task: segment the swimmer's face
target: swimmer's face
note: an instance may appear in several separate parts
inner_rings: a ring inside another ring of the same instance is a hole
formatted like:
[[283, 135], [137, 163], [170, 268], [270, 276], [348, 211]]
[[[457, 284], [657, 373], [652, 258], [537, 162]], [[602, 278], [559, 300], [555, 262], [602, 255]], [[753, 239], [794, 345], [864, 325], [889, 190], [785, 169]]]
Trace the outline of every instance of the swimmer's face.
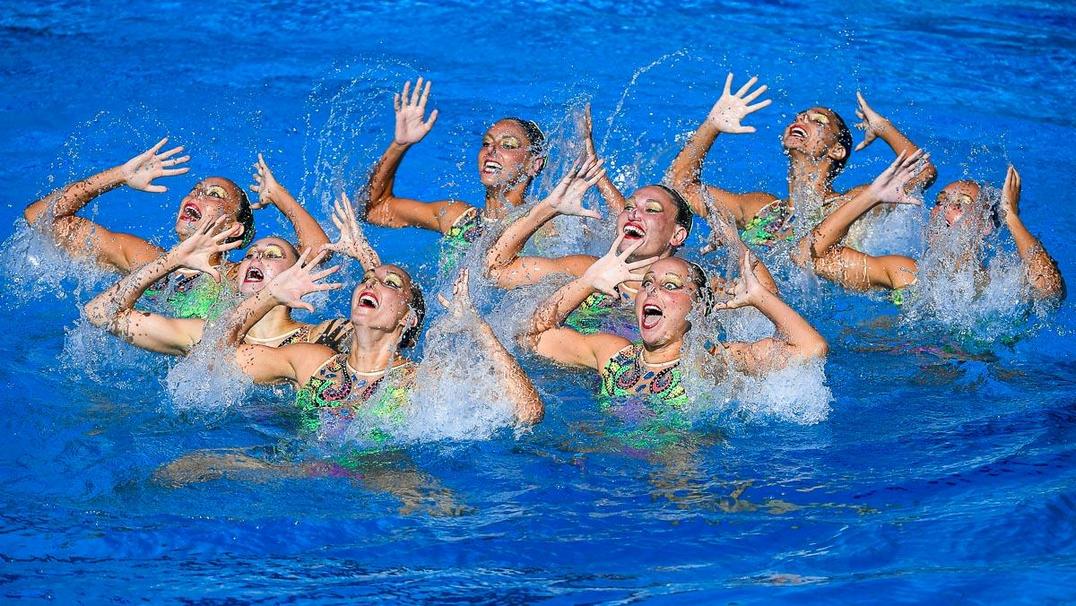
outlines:
[[646, 272], [640, 292], [636, 295], [635, 311], [642, 339], [648, 346], [660, 346], [683, 338], [690, 327], [687, 317], [698, 296], [698, 288], [692, 280], [690, 266], [684, 261], [676, 257], [669, 257], [655, 262]]
[[402, 332], [418, 321], [410, 308], [413, 286], [409, 273], [395, 265], [381, 265], [365, 273], [362, 282], [355, 288], [351, 301], [351, 320], [354, 325], [389, 332], [398, 330]]
[[835, 159], [840, 159], [834, 156], [845, 157], [849, 151], [843, 148], [838, 142], [839, 131], [836, 114], [831, 109], [820, 107], [814, 107], [798, 114], [793, 122], [786, 127], [782, 140], [783, 147], [789, 151], [797, 151], [817, 159], [829, 155]]
[[239, 293], [246, 296], [259, 292], [268, 282], [296, 263], [298, 255], [293, 246], [285, 240], [274, 237], [268, 237], [257, 240], [247, 250], [246, 254], [238, 267], [237, 277]]
[[625, 235], [618, 249], [619, 253], [641, 240], [643, 244], [635, 250], [629, 260], [635, 260], [658, 256], [667, 256], [673, 253], [672, 248], [681, 245], [687, 237], [687, 230], [677, 223], [678, 211], [676, 203], [666, 191], [658, 187], [648, 186], [636, 191], [628, 198], [624, 209], [617, 217], [617, 233]]
[[484, 135], [477, 159], [480, 179], [486, 187], [510, 186], [531, 180], [540, 170], [544, 160], [534, 155], [530, 150], [531, 142], [528, 138], [525, 130], [514, 120], [502, 120], [494, 124]]
[[204, 217], [208, 217], [211, 222], [222, 216], [230, 216], [234, 220], [239, 210], [242, 193], [234, 182], [220, 177], [211, 177], [198, 182], [182, 201], [175, 225], [175, 229], [181, 240], [193, 234], [196, 223]]
[[971, 181], [956, 181], [946, 186], [937, 194], [935, 207], [931, 210], [932, 216], [942, 215], [949, 226], [953, 226], [975, 207], [980, 191], [979, 185]]

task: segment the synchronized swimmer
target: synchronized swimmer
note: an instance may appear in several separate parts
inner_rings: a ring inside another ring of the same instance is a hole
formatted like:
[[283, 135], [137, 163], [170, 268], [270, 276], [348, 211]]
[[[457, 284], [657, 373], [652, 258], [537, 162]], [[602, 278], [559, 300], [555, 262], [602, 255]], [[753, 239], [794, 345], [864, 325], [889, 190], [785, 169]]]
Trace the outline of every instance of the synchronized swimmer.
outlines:
[[[720, 383], [729, 370], [761, 379], [791, 364], [824, 360], [829, 351], [825, 338], [785, 300], [766, 265], [747, 246], [788, 255], [797, 267], [854, 291], [889, 289], [896, 303], [918, 282], [919, 262], [908, 256], [866, 254], [850, 231], [864, 215], [898, 204], [922, 204], [920, 196], [938, 177], [932, 159], [858, 95], [858, 114], [865, 137], [854, 149], [851, 131], [836, 111], [820, 106], [801, 111], [785, 129], [781, 144], [789, 161], [787, 198], [759, 191], [741, 194], [701, 181], [701, 165], [719, 135], [755, 132], [742, 121], [771, 104], [755, 77], [734, 92], [730, 73], [721, 96], [668, 168], [663, 182], [644, 185], [625, 197], [612, 182], [594, 148], [589, 105], [583, 118], [583, 155], [543, 199], [529, 201], [528, 190], [547, 162], [548, 142], [536, 122], [512, 117], [499, 120], [485, 131], [477, 156], [479, 178], [487, 193], [481, 207], [456, 199], [425, 202], [396, 195], [396, 175], [406, 152], [432, 130], [439, 111], [426, 112], [432, 84], [420, 78], [394, 95], [395, 134], [358, 197], [368, 201], [358, 214], [345, 195], [335, 204], [331, 219], [341, 234], [336, 242], [274, 177], [260, 154], [255, 165], [254, 204], [234, 181], [219, 176], [201, 180], [181, 202], [175, 223], [178, 244], [166, 251], [139, 236], [111, 231], [76, 214], [98, 195], [121, 186], [159, 194], [167, 189], [154, 181], [188, 172], [182, 146], [163, 151], [167, 138], [125, 163], [69, 185], [27, 206], [24, 217], [70, 255], [118, 271], [123, 277], [84, 306], [86, 319], [140, 348], [169, 355], [186, 355], [211, 333], [220, 341], [200, 345], [234, 352], [237, 367], [256, 382], [291, 384], [305, 430], [317, 431], [326, 415], [347, 421], [363, 415], [389, 420], [422, 403], [412, 401], [419, 374], [413, 350], [422, 332], [427, 309], [422, 288], [402, 265], [382, 263], [358, 221], [386, 227], [418, 227], [442, 234], [440, 266], [456, 273], [452, 300], [440, 298], [449, 315], [468, 328], [518, 426], [540, 423], [546, 407], [530, 377], [470, 301], [470, 281], [486, 279], [498, 289], [547, 289], [518, 338], [522, 347], [562, 366], [596, 371], [602, 399], [639, 398], [658, 415], [684, 410], [692, 395], [683, 377], [694, 373]], [[982, 184], [958, 180], [941, 189], [933, 209], [928, 249], [958, 226], [984, 238], [1003, 224], [1014, 240], [1030, 298], [1055, 302], [1065, 297], [1065, 286], [1056, 263], [1019, 218], [1020, 176], [1010, 166], [997, 210], [989, 211]], [[551, 257], [522, 254], [529, 240], [558, 215], [613, 223], [613, 241], [604, 257], [580, 254]], [[682, 357], [693, 318], [745, 307], [753, 307], [773, 324], [773, 336], [751, 341], [722, 341], [717, 334], [700, 336], [716, 373]], [[303, 297], [344, 286], [324, 281], [340, 267], [319, 268], [332, 252], [356, 259], [364, 272], [353, 289], [348, 313], [308, 325], [291, 318], [292, 309], [315, 310]], [[852, 155], [879, 138], [887, 143], [897, 157], [874, 181], [839, 193], [832, 183]], [[738, 276], [709, 275], [683, 249], [698, 215], [712, 230], [707, 248], [724, 247], [737, 262]], [[276, 206], [294, 225], [297, 244], [276, 236], [254, 240], [254, 211], [265, 206]], [[475, 267], [458, 269], [464, 250], [489, 241]], [[582, 203], [593, 186], [600, 192], [610, 218]], [[614, 314], [632, 318], [627, 330], [614, 330], [608, 317]], [[242, 262], [230, 263], [227, 253], [246, 248]], [[546, 279], [557, 273], [571, 281], [558, 287]], [[963, 262], [982, 265], [970, 250]], [[224, 330], [205, 331], [215, 321]]]

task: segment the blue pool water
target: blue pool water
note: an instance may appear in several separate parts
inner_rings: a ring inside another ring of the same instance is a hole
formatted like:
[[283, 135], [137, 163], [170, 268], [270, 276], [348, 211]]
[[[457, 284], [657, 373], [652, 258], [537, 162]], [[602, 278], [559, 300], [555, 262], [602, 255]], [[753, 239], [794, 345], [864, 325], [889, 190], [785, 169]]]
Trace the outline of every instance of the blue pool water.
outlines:
[[[430, 423], [386, 476], [252, 474], [173, 487], [154, 478], [161, 465], [210, 448], [285, 463], [311, 457], [318, 445], [296, 444], [284, 395], [261, 391], [245, 399], [177, 397], [177, 380], [191, 377], [189, 368], [133, 351], [78, 324], [78, 307], [107, 282], [50, 257], [20, 221], [23, 206], [56, 186], [121, 162], [167, 134], [193, 154], [191, 174], [170, 180], [167, 195], [113, 191], [87, 210], [101, 223], [173, 244], [170, 226], [178, 200], [197, 178], [220, 173], [245, 184], [257, 151], [320, 219], [328, 219], [328, 198], [343, 185], [353, 192], [392, 135], [391, 90], [419, 74], [433, 78], [440, 121], [402, 167], [397, 190], [417, 198], [481, 200], [472, 154], [485, 126], [505, 114], [535, 118], [560, 142], [570, 137], [573, 112], [590, 99], [606, 157], [623, 183], [654, 181], [719, 94], [725, 73], [758, 74], [770, 85], [774, 105], [752, 117], [757, 134], [720, 139], [706, 166], [706, 177], [736, 189], [784, 190], [786, 165], [777, 137], [794, 112], [820, 102], [852, 120], [856, 89], [934, 156], [941, 184], [966, 176], [999, 184], [1010, 161], [1024, 176], [1023, 216], [1074, 284], [1076, 214], [1070, 198], [1076, 172], [1076, 6], [1049, 2], [894, 3], [622, 3], [602, 1], [574, 3], [218, 3], [163, 2], [133, 10], [131, 3], [8, 3], [0, 18], [0, 176], [6, 187], [0, 222], [5, 228], [0, 376], [5, 387], [0, 420], [0, 595], [4, 601], [249, 603], [386, 601], [456, 603], [697, 603], [854, 602], [1063, 603], [1076, 599], [1076, 392], [1072, 304], [1015, 328], [1024, 338], [995, 340], [973, 355], [945, 355], [946, 336], [896, 324], [892, 306], [827, 288], [795, 289], [792, 298], [833, 345], [825, 373], [832, 398], [818, 423], [798, 423], [773, 412], [738, 409], [704, 423], [672, 452], [644, 455], [608, 444], [609, 419], [596, 409], [586, 377], [568, 377], [527, 359], [547, 399], [546, 422], [522, 436], [490, 423], [450, 439]], [[368, 229], [384, 259], [401, 260], [434, 288], [436, 239], [426, 232]], [[892, 157], [880, 140], [853, 158], [838, 185], [867, 183]], [[260, 233], [289, 233], [269, 209], [257, 216]], [[560, 168], [553, 166], [535, 192], [543, 194]]]

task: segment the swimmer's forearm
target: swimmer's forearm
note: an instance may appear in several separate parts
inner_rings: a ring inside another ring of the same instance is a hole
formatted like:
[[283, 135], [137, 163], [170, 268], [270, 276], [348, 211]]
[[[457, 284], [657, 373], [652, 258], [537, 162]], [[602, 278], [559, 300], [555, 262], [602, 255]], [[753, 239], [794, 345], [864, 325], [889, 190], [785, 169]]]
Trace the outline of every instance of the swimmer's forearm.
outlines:
[[308, 249], [316, 252], [329, 242], [329, 238], [321, 226], [310, 214], [284, 187], [280, 187], [278, 193], [274, 198], [274, 204], [291, 223], [296, 233], [300, 254]]
[[531, 381], [517, 361], [498, 339], [492, 329], [486, 322], [479, 320], [475, 325], [475, 333], [479, 342], [493, 360], [495, 369], [506, 393], [513, 403], [515, 416], [519, 422], [526, 424], [537, 424], [544, 416], [544, 408], [539, 394]]
[[242, 343], [248, 331], [272, 309], [280, 303], [270, 292], [270, 288], [266, 287], [246, 299], [234, 310], [229, 318], [224, 338], [228, 346], [235, 347]]
[[[401, 144], [393, 141], [385, 151], [374, 167], [367, 185], [368, 201], [365, 207], [365, 220], [375, 223], [380, 223], [377, 211], [384, 212], [384, 204], [394, 196], [394, 181], [396, 173], [403, 158], [411, 144]], [[361, 200], [363, 196], [356, 196]]]
[[[883, 119], [883, 123], [878, 132], [878, 136], [885, 141], [898, 157], [902, 154], [909, 155], [921, 149], [906, 136], [891, 122], [887, 119]], [[922, 168], [910, 185], [908, 189], [924, 189], [933, 184], [937, 176], [936, 168], [929, 157], [924, 159]]]
[[122, 168], [118, 166], [93, 175], [86, 179], [72, 183], [66, 186], [57, 193], [53, 192], [27, 206], [23, 213], [27, 222], [34, 223], [48, 210], [49, 201], [56, 200], [53, 210], [53, 221], [75, 214], [96, 197], [124, 184], [125, 180], [122, 174]]
[[487, 256], [487, 272], [492, 276], [508, 268], [518, 257], [529, 239], [544, 225], [558, 214], [547, 201], [543, 200], [536, 204], [524, 215], [511, 224], [492, 246]]
[[760, 294], [753, 303], [775, 326], [775, 338], [785, 341], [796, 353], [803, 357], [824, 357], [828, 352], [828, 344], [822, 336], [812, 325], [797, 312], [789, 306], [779, 297], [766, 290]]
[[132, 309], [147, 289], [153, 284], [179, 267], [179, 264], [170, 252], [144, 265], [120, 280], [90, 301], [84, 308], [87, 319], [96, 326], [109, 326], [111, 331], [115, 326], [116, 321], [121, 315]]
[[841, 206], [822, 221], [807, 237], [811, 237], [811, 255], [817, 259], [825, 254], [845, 237], [851, 225], [863, 215], [880, 202], [878, 197], [869, 187], [863, 189], [848, 203]]
[[700, 177], [702, 164], [721, 131], [707, 118], [690, 137], [670, 166], [668, 173], [668, 179], [676, 189], [680, 189], [693, 184], [697, 186], [700, 182]]
[[526, 332], [527, 339], [532, 348], [536, 345], [542, 333], [558, 328], [564, 323], [567, 317], [587, 299], [595, 290], [592, 284], [579, 278], [562, 287], [540, 305], [532, 317], [531, 328]]
[[1006, 219], [1006, 224], [1014, 239], [1018, 253], [1026, 270], [1028, 281], [1036, 294], [1042, 297], [1063, 297], [1065, 289], [1063, 280], [1056, 262], [1043, 247], [1040, 240], [1030, 233], [1015, 213], [1009, 213]]
[[617, 216], [622, 212], [626, 205], [626, 200], [623, 194], [615, 185], [606, 172], [598, 181], [597, 186], [602, 197], [611, 215], [611, 219], [615, 221]]

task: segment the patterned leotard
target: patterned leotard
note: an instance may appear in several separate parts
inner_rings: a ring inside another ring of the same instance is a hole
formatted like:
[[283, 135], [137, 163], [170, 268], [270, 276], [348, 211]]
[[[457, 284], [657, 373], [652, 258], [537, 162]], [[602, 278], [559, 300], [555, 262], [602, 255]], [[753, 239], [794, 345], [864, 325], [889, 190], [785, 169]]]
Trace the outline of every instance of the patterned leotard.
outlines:
[[471, 207], [458, 217], [442, 238], [440, 248], [439, 269], [444, 273], [453, 273], [470, 247], [482, 234], [487, 222], [480, 214], [477, 208]]
[[[388, 421], [402, 421], [402, 407], [408, 400], [416, 366], [413, 362], [407, 361], [396, 365], [383, 374], [369, 375], [353, 370], [347, 362], [347, 354], [341, 353], [330, 357], [296, 393], [296, 406], [300, 409], [302, 430], [316, 433], [322, 426], [321, 413], [329, 412], [345, 419], [353, 419], [358, 411]], [[391, 439], [391, 435], [380, 429], [373, 429], [368, 437], [372, 443], [380, 445]], [[376, 401], [370, 401], [375, 394], [380, 394]]]
[[770, 246], [781, 240], [788, 240], [793, 239], [792, 226], [795, 216], [793, 208], [782, 200], [775, 199], [760, 209], [745, 225], [741, 233], [741, 237], [744, 242], [757, 246]]
[[214, 320], [220, 316], [228, 307], [227, 299], [234, 294], [234, 287], [231, 280], [224, 278], [218, 283], [205, 274], [201, 273], [188, 276], [175, 272], [163, 278], [144, 292], [143, 299], [158, 303], [164, 297], [163, 302], [170, 310], [172, 315], [178, 318]]
[[681, 435], [690, 425], [682, 410], [688, 403], [688, 396], [682, 384], [679, 362], [651, 367], [642, 360], [642, 343], [632, 343], [615, 354], [600, 370], [601, 386], [599, 405], [604, 412], [611, 414], [625, 424], [623, 431], [616, 432], [616, 437], [627, 446], [637, 450], [654, 451], [679, 441]]

